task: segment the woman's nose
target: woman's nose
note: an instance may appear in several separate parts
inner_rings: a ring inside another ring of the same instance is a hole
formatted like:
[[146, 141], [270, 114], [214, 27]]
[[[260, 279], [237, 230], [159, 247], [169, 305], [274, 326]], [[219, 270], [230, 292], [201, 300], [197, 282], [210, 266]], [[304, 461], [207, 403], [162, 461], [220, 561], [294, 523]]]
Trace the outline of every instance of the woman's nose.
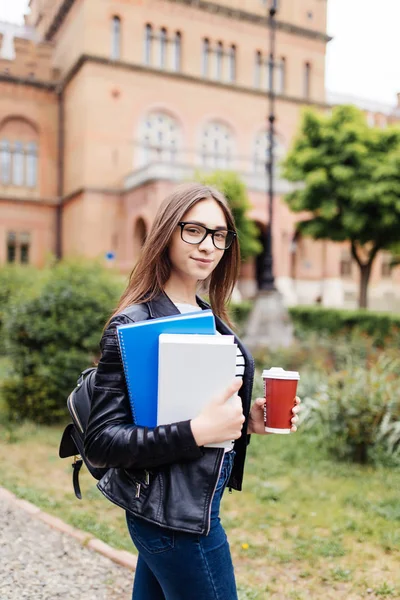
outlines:
[[202, 249], [207, 249], [212, 250], [214, 247], [212, 239], [212, 235], [210, 232], [203, 241], [199, 244], [199, 248]]

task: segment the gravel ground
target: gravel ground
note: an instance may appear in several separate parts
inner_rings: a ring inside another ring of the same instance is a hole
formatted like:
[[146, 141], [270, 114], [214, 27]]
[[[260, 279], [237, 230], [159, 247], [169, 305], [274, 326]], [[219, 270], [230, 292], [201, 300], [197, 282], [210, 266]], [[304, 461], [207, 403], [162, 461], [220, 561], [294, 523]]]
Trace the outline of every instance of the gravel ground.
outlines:
[[59, 599], [78, 600], [131, 600], [133, 573], [92, 550], [82, 547], [78, 541], [53, 529], [46, 524], [34, 518], [25, 511], [2, 498], [0, 504], [0, 600], [54, 600]]

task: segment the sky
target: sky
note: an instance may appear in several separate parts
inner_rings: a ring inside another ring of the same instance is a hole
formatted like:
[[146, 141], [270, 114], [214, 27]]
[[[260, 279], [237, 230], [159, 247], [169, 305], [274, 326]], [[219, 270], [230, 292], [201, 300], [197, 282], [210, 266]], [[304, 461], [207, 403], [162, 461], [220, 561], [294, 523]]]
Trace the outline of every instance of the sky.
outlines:
[[[400, 90], [400, 37], [399, 33], [400, 17], [400, 0], [328, 0], [328, 32], [334, 39], [328, 44], [326, 70], [326, 87], [328, 91], [393, 105], [397, 102], [396, 95]], [[21, 23], [29, 0], [0, 0], [0, 20]], [[304, 0], [294, 0], [300, 3]], [[321, 2], [327, 0], [315, 0]]]

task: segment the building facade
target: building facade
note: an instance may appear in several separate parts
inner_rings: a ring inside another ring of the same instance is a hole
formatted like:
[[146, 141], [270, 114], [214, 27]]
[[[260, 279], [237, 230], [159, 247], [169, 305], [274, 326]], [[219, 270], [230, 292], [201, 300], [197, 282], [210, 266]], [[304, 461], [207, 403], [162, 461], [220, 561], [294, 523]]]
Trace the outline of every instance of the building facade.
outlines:
[[[60, 256], [108, 257], [117, 268], [127, 272], [132, 268], [161, 201], [180, 181], [192, 178], [195, 170], [234, 169], [246, 183], [252, 207], [250, 215], [259, 226], [261, 237], [267, 226], [267, 184], [264, 168], [268, 142], [267, 127], [269, 72], [274, 69], [276, 100], [276, 152], [279, 158], [285, 153], [298, 126], [302, 108], [309, 105], [328, 110], [325, 88], [326, 18], [327, 0], [280, 0], [277, 21], [276, 54], [273, 66], [269, 57], [269, 30], [267, 3], [262, 0], [221, 0], [217, 3], [203, 0], [31, 0], [31, 11], [23, 28], [0, 25], [0, 262], [30, 262], [41, 267], [50, 251]], [[357, 295], [357, 272], [346, 245], [295, 239], [296, 215], [292, 214], [281, 199], [290, 186], [276, 172], [273, 230], [275, 271], [278, 286], [288, 304], [321, 302], [329, 306], [356, 306]], [[377, 258], [371, 283], [370, 306], [390, 310], [400, 308], [400, 269], [391, 270], [387, 255]], [[257, 289], [258, 260], [243, 265], [239, 288], [244, 296], [251, 296]], [[395, 110], [386, 120], [398, 118]]]

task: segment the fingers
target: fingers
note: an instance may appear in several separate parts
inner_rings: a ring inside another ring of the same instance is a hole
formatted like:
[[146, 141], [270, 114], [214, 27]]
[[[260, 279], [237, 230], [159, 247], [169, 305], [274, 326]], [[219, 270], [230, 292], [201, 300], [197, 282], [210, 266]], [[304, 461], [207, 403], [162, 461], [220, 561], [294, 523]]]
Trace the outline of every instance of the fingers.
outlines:
[[216, 398], [215, 402], [219, 404], [223, 404], [233, 396], [235, 395], [242, 385], [244, 381], [240, 378], [236, 378], [231, 385], [227, 388], [225, 392]]
[[301, 399], [297, 396], [296, 395], [295, 400], [296, 405], [302, 404], [301, 403]]

